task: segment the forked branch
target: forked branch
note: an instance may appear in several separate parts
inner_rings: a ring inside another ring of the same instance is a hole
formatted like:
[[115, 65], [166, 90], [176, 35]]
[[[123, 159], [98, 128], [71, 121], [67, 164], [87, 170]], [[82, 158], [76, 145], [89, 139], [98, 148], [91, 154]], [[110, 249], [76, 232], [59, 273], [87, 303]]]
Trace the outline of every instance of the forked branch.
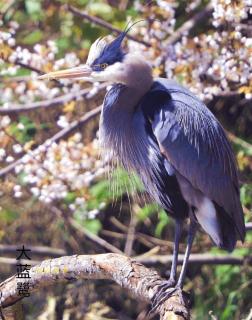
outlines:
[[[162, 284], [163, 280], [156, 271], [147, 268], [141, 264], [126, 256], [120, 254], [106, 253], [108, 254], [90, 255], [81, 255], [67, 256], [55, 259], [46, 260], [39, 264], [31, 268], [29, 274], [31, 278], [25, 279], [21, 279], [14, 276], [11, 277], [0, 284], [1, 299], [0, 300], [2, 308], [8, 307], [14, 304], [22, 298], [18, 293], [17, 282], [24, 282], [29, 284], [29, 292], [31, 293], [45, 287], [61, 282], [65, 282], [80, 279], [109, 279], [114, 281], [122, 287], [128, 290], [137, 300], [141, 300], [151, 302], [151, 300], [158, 290], [158, 285]], [[189, 319], [189, 311], [188, 307], [181, 305], [179, 296], [173, 296], [162, 303], [157, 311], [160, 315], [160, 320], [170, 320], [168, 319], [182, 320]]]

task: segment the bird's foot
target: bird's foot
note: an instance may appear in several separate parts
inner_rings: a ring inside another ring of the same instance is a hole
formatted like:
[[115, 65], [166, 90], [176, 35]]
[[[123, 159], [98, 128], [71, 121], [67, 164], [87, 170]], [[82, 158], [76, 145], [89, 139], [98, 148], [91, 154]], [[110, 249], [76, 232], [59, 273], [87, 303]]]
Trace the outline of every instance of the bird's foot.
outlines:
[[156, 293], [155, 294], [152, 299], [151, 308], [150, 313], [154, 313], [162, 303], [164, 300], [168, 299], [172, 295], [175, 290], [175, 280], [170, 279], [165, 281], [164, 281], [160, 284], [157, 287]]
[[183, 291], [181, 287], [177, 286], [174, 286], [174, 281], [172, 284], [168, 281], [164, 282], [166, 283], [161, 284], [157, 290], [157, 291], [152, 300], [152, 302], [151, 309], [149, 313], [151, 314], [155, 313], [162, 304], [166, 301], [173, 296], [177, 296], [176, 303], [176, 309], [178, 312], [185, 313], [186, 311], [185, 306], [188, 306], [189, 302], [189, 297], [187, 293]]

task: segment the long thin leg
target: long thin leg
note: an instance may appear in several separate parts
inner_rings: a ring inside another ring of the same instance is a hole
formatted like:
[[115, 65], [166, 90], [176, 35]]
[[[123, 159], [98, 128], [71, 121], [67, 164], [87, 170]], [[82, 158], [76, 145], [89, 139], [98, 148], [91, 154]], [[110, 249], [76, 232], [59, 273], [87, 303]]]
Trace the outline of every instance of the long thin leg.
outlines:
[[[170, 285], [170, 280], [166, 281], [168, 285], [160, 285], [161, 289], [156, 295], [153, 299], [151, 313], [155, 312], [160, 305], [171, 296], [176, 292], [178, 293], [181, 299], [181, 304], [184, 306], [185, 302], [182, 290], [183, 284], [185, 278], [188, 261], [190, 254], [191, 249], [197, 228], [196, 221], [191, 218], [190, 223], [188, 234], [187, 245], [185, 254], [181, 271], [178, 281], [175, 288]], [[181, 230], [181, 223], [179, 229], [176, 223], [175, 239], [173, 259], [172, 264], [171, 277], [176, 279], [176, 275], [177, 259], [178, 253], [179, 241]]]
[[170, 279], [169, 279], [171, 283], [175, 283], [177, 274], [177, 265], [179, 249], [179, 244], [181, 235], [182, 227], [182, 221], [180, 220], [176, 220], [175, 223], [175, 231], [174, 244], [172, 262], [170, 274]]
[[183, 286], [184, 281], [186, 273], [187, 266], [191, 250], [194, 238], [196, 233], [197, 227], [196, 222], [192, 219], [190, 222], [188, 234], [187, 245], [185, 254], [181, 271], [176, 287], [178, 288], [182, 288]]
[[175, 221], [175, 230], [174, 243], [173, 252], [172, 263], [169, 280], [164, 281], [163, 283], [159, 285], [159, 289], [157, 294], [155, 296], [152, 303], [152, 311], [158, 307], [160, 299], [162, 302], [162, 298], [165, 294], [166, 290], [170, 288], [174, 288], [175, 284], [176, 284], [177, 272], [177, 265], [179, 248], [179, 244], [181, 235], [182, 227], [182, 221], [178, 219], [178, 220]]

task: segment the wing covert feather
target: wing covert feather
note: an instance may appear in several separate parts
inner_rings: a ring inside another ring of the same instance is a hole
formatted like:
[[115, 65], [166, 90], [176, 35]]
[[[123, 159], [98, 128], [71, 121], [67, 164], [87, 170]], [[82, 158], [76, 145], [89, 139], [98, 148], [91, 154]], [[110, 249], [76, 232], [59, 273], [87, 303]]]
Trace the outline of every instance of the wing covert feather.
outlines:
[[[177, 171], [187, 179], [193, 186], [219, 205], [228, 213], [234, 222], [239, 235], [242, 241], [244, 239], [245, 229], [243, 213], [239, 197], [239, 190], [235, 158], [230, 145], [223, 129], [218, 121], [202, 102], [197, 99], [192, 93], [180, 86], [172, 82], [162, 80], [161, 89], [163, 96], [162, 101], [152, 114], [152, 128], [158, 142], [163, 153]], [[164, 91], [168, 92], [166, 98], [164, 98]], [[156, 95], [158, 88], [155, 88]]]

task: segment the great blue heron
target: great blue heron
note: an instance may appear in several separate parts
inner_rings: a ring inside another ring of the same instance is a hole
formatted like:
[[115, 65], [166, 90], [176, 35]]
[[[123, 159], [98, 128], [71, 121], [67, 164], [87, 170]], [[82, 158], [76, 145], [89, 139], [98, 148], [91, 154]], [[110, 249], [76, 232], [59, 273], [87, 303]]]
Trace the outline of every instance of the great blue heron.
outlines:
[[[106, 94], [103, 105], [100, 123], [100, 137], [103, 147], [109, 150], [126, 170], [137, 172], [148, 192], [156, 202], [160, 204], [165, 211], [175, 219], [175, 233], [172, 265], [169, 279], [162, 288], [162, 295], [154, 300], [154, 309], [161, 298], [171, 294], [172, 290], [165, 292], [169, 288], [182, 289], [189, 257], [196, 230], [199, 225], [206, 231], [218, 247], [232, 251], [239, 239], [244, 241], [245, 233], [244, 216], [239, 197], [239, 188], [235, 158], [222, 126], [204, 104], [191, 92], [173, 81], [162, 78], [153, 79], [151, 66], [145, 61], [144, 56], [130, 52], [126, 53], [122, 48], [122, 42], [126, 35], [127, 31], [120, 34], [115, 40], [108, 42], [104, 39], [99, 39], [91, 46], [86, 65], [66, 70], [58, 71], [41, 76], [40, 78], [70, 78], [74, 79], [81, 78], [85, 80], [111, 83], [112, 87]], [[178, 281], [176, 275], [178, 254], [182, 223], [188, 217], [190, 222], [188, 232], [187, 246], [181, 271]]]

